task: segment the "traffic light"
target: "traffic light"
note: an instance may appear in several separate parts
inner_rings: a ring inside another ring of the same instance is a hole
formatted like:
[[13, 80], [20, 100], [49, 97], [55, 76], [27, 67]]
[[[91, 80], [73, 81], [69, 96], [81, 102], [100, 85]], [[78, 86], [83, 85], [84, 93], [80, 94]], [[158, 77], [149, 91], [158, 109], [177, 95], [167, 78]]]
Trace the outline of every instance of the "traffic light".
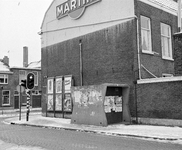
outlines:
[[20, 85], [26, 88], [26, 80], [21, 80], [21, 81]]
[[28, 73], [27, 78], [27, 88], [31, 90], [32, 89], [34, 88], [34, 81], [35, 75], [32, 73]]

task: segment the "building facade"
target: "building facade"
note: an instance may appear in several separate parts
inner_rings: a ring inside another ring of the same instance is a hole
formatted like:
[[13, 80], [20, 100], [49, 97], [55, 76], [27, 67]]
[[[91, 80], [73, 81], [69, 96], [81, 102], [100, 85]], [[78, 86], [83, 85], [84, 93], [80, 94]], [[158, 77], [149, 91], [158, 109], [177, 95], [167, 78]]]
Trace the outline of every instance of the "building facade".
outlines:
[[[41, 107], [41, 73], [40, 62], [38, 68], [35, 64], [33, 67], [32, 63], [28, 64], [31, 66], [23, 67], [9, 67], [8, 63], [9, 63], [8, 59], [3, 59], [0, 63], [0, 95], [3, 95], [1, 96], [0, 97], [0, 108], [1, 110], [10, 109], [18, 109], [20, 105], [20, 93], [18, 88], [17, 90], [17, 86], [21, 83], [21, 80], [26, 79], [26, 77], [29, 72], [33, 72], [35, 75], [35, 87], [32, 92], [32, 96], [30, 104], [31, 104], [32, 108], [36, 108]], [[22, 91], [21, 96], [21, 106], [26, 106], [26, 95], [25, 91]]]
[[[42, 109], [43, 115], [62, 117], [62, 111], [66, 113], [64, 105], [66, 97], [65, 92], [67, 77], [69, 77], [69, 86], [80, 86], [95, 85], [105, 83], [129, 84], [130, 88], [129, 104], [130, 106], [131, 116], [136, 117], [136, 99], [135, 84], [137, 80], [166, 77], [175, 75], [173, 53], [174, 45], [173, 34], [177, 32], [177, 2], [170, 0], [117, 0], [113, 1], [107, 0], [83, 0], [79, 1], [75, 0], [68, 1], [62, 0], [54, 0], [46, 12], [41, 26], [42, 62]], [[60, 81], [63, 89], [60, 93], [57, 90]], [[61, 109], [55, 109], [60, 105]]]
[[13, 101], [11, 99], [11, 86], [13, 82], [11, 79], [12, 79], [13, 73], [10, 69], [9, 66], [9, 59], [6, 57], [4, 57], [0, 62], [0, 96], [1, 94], [0, 99], [0, 105], [1, 109], [3, 107], [8, 107], [13, 106]]
[[[31, 93], [31, 99], [30, 104], [32, 107], [33, 108], [40, 108], [41, 106], [41, 69], [39, 68], [34, 68], [16, 67], [11, 67], [11, 71], [13, 72], [13, 76], [12, 77], [13, 83], [11, 84], [12, 90], [12, 96], [11, 96], [13, 101], [14, 101], [13, 105], [15, 109], [17, 109], [19, 108], [20, 94], [18, 91], [20, 89], [17, 89], [17, 84], [18, 86], [20, 82], [21, 84], [21, 80], [25, 80], [27, 76], [27, 74], [31, 72], [34, 73], [35, 77], [34, 83], [34, 87]], [[21, 102], [22, 102], [22, 106], [26, 106], [27, 104], [27, 96], [25, 90], [21, 93], [22, 97]], [[14, 89], [14, 93], [13, 91]]]

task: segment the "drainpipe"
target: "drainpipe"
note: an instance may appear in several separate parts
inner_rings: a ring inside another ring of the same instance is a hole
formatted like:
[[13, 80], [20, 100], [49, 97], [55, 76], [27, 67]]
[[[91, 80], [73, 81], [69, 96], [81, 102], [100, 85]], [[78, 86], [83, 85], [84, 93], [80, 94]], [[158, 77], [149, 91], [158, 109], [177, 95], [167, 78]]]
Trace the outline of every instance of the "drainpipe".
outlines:
[[178, 31], [181, 32], [181, 0], [178, 0]]
[[79, 41], [80, 51], [80, 86], [83, 86], [83, 70], [82, 57], [82, 40]]
[[139, 78], [140, 81], [141, 77], [141, 65], [140, 56], [140, 52], [139, 39], [139, 23], [138, 18], [139, 17], [135, 16], [137, 23], [137, 50], [138, 64]]
[[[139, 23], [138, 18], [139, 17], [135, 16], [136, 20], [136, 24], [137, 30], [136, 28], [137, 32], [137, 51], [138, 65], [138, 73], [139, 77], [138, 77], [140, 81], [141, 79], [141, 67], [140, 52], [140, 44], [139, 46], [140, 42], [139, 38], [140, 40], [139, 31]], [[137, 102], [138, 104], [137, 97], [137, 80], [134, 81], [134, 85], [135, 99], [135, 104], [136, 118], [136, 122], [138, 125], [138, 106]]]

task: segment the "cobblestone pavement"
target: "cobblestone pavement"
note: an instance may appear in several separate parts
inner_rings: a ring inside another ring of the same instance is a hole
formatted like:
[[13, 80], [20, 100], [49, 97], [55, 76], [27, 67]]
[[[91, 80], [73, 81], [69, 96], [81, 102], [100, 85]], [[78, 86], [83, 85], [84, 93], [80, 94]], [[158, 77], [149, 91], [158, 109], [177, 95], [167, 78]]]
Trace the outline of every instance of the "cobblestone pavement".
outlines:
[[46, 150], [44, 149], [51, 150], [88, 150], [86, 149], [96, 150], [146, 150], [146, 148], [149, 150], [181, 150], [182, 146], [177, 144], [163, 143], [132, 138], [112, 136], [99, 134], [80, 132], [61, 129], [60, 130], [44, 128], [26, 126], [12, 125], [2, 124], [2, 118], [0, 118], [0, 138], [3, 142], [0, 143], [0, 147], [3, 150], [22, 150]]
[[42, 148], [37, 147], [27, 146], [18, 145], [10, 143], [6, 143], [0, 140], [0, 150], [47, 150]]

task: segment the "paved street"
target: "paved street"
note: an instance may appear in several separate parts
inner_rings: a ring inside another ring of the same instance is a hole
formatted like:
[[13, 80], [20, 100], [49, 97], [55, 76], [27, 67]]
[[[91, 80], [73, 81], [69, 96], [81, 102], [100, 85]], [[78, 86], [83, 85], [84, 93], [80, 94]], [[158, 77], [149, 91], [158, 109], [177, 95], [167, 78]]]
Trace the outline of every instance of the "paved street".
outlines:
[[[51, 150], [79, 150], [83, 149], [84, 150], [88, 149], [105, 150], [146, 150], [146, 148], [149, 150], [182, 150], [182, 145], [174, 144], [163, 142], [152, 141], [133, 138], [114, 136], [93, 133], [81, 132], [66, 130], [61, 129], [61, 130], [52, 129], [26, 126], [12, 125], [5, 124], [1, 121], [6, 118], [0, 118], [0, 140], [4, 142], [0, 142], [0, 150], [13, 150], [17, 149], [28, 150], [40, 150], [44, 149]], [[7, 143], [11, 143], [11, 144], [7, 146]], [[11, 149], [6, 148], [9, 146]]]

